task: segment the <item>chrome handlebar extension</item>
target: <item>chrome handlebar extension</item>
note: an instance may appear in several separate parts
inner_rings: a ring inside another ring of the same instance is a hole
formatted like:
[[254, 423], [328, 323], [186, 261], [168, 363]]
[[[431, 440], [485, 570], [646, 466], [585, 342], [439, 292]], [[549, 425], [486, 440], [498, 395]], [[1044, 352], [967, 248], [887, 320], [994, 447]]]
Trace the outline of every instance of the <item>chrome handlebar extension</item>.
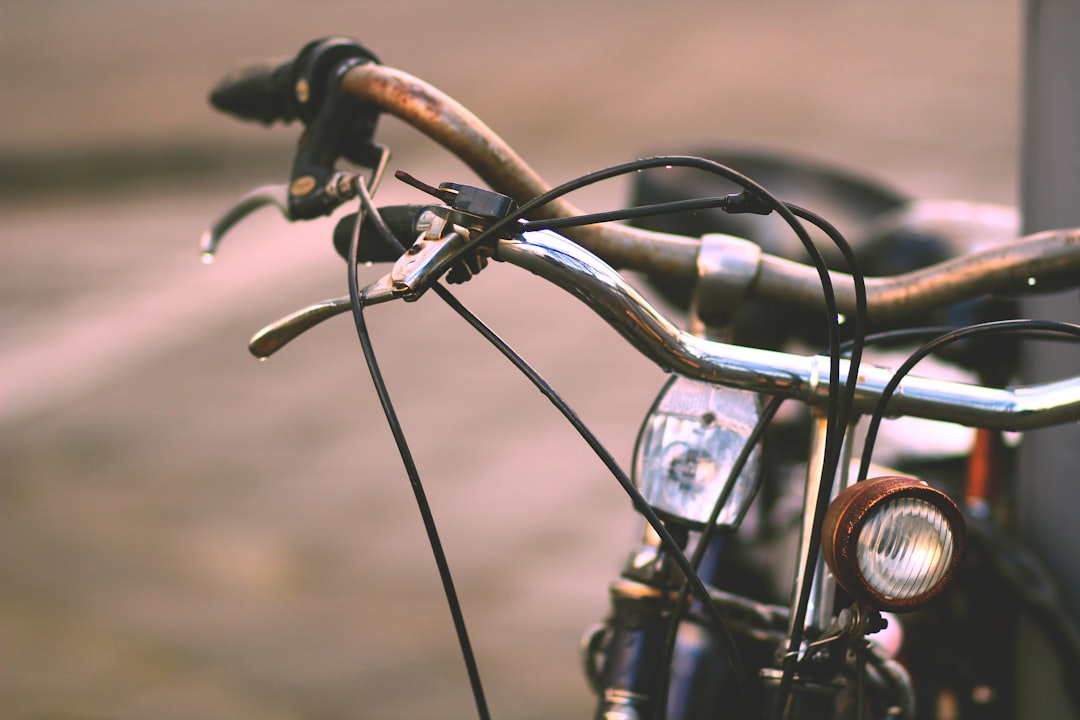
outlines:
[[[539, 231], [499, 242], [495, 258], [526, 269], [579, 297], [629, 341], [634, 347], [665, 369], [698, 379], [799, 400], [815, 406], [828, 403], [829, 361], [825, 356], [802, 356], [709, 341], [683, 331], [661, 315], [609, 265], [587, 250], [551, 231]], [[887, 413], [947, 421], [971, 426], [1010, 430], [1023, 430], [1080, 420], [1080, 376], [1035, 386], [1001, 389], [910, 376], [906, 377], [890, 400]], [[854, 407], [866, 411], [872, 410], [894, 371], [862, 364]], [[847, 373], [847, 362], [841, 361], [840, 374]]]

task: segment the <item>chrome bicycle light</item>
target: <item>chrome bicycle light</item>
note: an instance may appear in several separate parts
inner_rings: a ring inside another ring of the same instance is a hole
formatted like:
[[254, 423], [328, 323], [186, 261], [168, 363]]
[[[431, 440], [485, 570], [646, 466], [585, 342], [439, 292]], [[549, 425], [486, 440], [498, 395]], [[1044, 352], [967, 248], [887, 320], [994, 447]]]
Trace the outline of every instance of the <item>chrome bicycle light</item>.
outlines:
[[947, 495], [914, 478], [895, 476], [886, 476], [855, 484], [838, 495], [828, 508], [823, 522], [822, 549], [827, 563], [840, 585], [857, 600], [882, 610], [900, 612], [918, 609], [940, 594], [950, 581], [964, 553], [965, 526], [960, 509]]
[[[699, 527], [705, 524], [726, 487], [735, 462], [760, 415], [760, 402], [756, 393], [719, 386], [674, 375], [663, 388], [645, 421], [637, 441], [634, 462], [634, 482], [648, 503], [662, 515], [673, 520]], [[755, 449], [737, 478], [716, 521], [717, 527], [736, 527], [752, 498], [755, 478], [760, 471], [760, 451]]]

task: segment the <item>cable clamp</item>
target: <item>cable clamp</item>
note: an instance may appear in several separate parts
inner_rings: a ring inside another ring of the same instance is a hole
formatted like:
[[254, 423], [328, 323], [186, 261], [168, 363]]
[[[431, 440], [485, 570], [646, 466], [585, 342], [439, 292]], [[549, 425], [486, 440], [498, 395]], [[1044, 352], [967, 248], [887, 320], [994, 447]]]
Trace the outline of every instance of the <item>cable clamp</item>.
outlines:
[[698, 276], [692, 301], [693, 314], [708, 326], [716, 327], [725, 325], [744, 300], [750, 287], [757, 278], [762, 251], [756, 243], [732, 235], [713, 233], [702, 236], [696, 263]]

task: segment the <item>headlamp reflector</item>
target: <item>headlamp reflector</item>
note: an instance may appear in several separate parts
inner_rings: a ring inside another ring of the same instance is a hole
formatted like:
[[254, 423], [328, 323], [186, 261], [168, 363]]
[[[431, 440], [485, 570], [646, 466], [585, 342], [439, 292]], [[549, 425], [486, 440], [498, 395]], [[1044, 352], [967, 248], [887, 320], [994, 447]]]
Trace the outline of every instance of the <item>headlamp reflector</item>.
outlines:
[[727, 490], [727, 498], [715, 522], [718, 527], [732, 528], [737, 526], [753, 497], [755, 479], [760, 471], [760, 449], [756, 447], [731, 488], [727, 488], [729, 477], [736, 461], [761, 413], [759, 396], [751, 392], [718, 386], [680, 376], [673, 376], [661, 392], [644, 423], [635, 448], [633, 479], [647, 502], [668, 519], [694, 527], [701, 527], [707, 522], [718, 499]]

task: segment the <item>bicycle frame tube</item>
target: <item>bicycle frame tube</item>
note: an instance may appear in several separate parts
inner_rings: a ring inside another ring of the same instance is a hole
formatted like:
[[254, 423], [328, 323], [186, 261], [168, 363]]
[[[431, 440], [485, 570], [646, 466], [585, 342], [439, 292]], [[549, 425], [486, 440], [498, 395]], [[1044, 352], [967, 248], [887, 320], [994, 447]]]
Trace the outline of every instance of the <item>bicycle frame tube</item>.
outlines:
[[[800, 597], [804, 583], [811, 582], [811, 592], [804, 623], [804, 629], [815, 628], [823, 631], [833, 617], [833, 605], [836, 587], [835, 579], [827, 569], [823, 559], [819, 554], [811, 571], [810, 564], [813, 559], [808, 556], [818, 496], [821, 486], [825, 451], [826, 419], [820, 412], [813, 420], [811, 441], [807, 465], [807, 475], [800, 533], [798, 562], [792, 594], [793, 604]], [[846, 432], [841, 454], [841, 460], [837, 468], [837, 476], [833, 482], [830, 500], [846, 488], [853, 479], [850, 469], [852, 452], [852, 443], [855, 426], [854, 421]], [[793, 623], [796, 616], [793, 605], [790, 617]], [[795, 627], [789, 627], [789, 638], [794, 631]]]

